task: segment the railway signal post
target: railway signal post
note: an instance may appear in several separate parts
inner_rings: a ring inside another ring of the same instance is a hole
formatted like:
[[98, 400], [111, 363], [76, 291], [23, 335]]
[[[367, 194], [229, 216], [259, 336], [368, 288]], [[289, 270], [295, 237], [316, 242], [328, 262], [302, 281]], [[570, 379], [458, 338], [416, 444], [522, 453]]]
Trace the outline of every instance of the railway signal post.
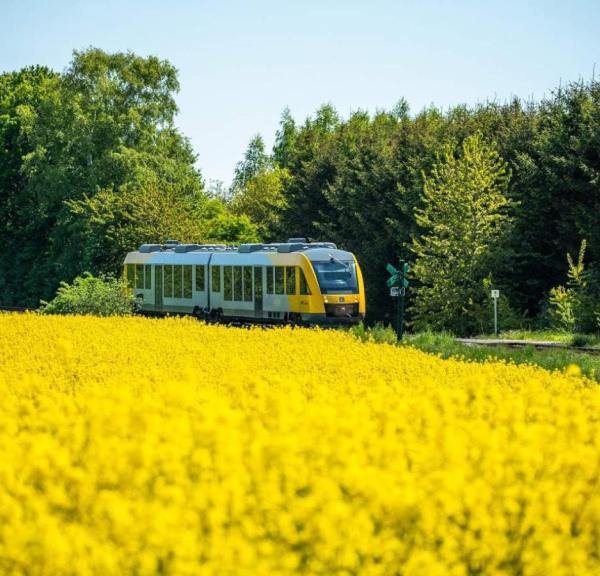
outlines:
[[404, 309], [406, 289], [409, 284], [408, 280], [409, 264], [401, 260], [399, 269], [397, 269], [391, 264], [387, 264], [386, 269], [390, 275], [386, 283], [390, 289], [390, 296], [398, 298], [397, 307], [396, 330], [397, 338], [399, 341], [402, 339], [404, 330]]

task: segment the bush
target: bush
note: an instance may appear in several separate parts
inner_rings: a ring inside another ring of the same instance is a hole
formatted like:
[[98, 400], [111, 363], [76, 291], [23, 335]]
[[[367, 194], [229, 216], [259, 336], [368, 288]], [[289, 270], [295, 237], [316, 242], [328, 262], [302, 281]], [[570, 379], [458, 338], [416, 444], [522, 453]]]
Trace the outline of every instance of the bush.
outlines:
[[567, 286], [558, 286], [550, 290], [549, 301], [549, 315], [553, 328], [570, 332], [592, 332], [596, 327], [596, 315], [600, 312], [597, 308], [597, 302], [590, 281], [591, 277], [589, 271], [585, 269], [584, 260], [586, 248], [586, 241], [582, 240], [577, 260], [572, 259], [571, 254], [567, 254], [568, 270], [568, 277]]
[[396, 332], [389, 326], [384, 326], [380, 321], [370, 328], [366, 328], [362, 322], [350, 329], [351, 334], [359, 340], [363, 342], [368, 342], [396, 344], [397, 342]]
[[54, 299], [49, 302], [41, 301], [40, 312], [44, 314], [70, 314], [108, 316], [121, 316], [130, 315], [134, 309], [134, 299], [125, 282], [110, 276], [95, 277], [88, 273], [74, 279], [72, 285], [62, 281]]
[[581, 347], [592, 345], [596, 338], [592, 335], [584, 334], [574, 334], [570, 340], [570, 346]]

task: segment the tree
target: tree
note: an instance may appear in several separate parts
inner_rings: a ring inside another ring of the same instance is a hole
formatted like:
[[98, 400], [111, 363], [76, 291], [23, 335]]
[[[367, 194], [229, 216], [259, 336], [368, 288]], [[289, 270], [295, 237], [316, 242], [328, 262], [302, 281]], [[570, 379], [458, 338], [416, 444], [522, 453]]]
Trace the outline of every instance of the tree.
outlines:
[[281, 167], [287, 167], [294, 155], [294, 149], [298, 131], [294, 120], [288, 107], [283, 110], [279, 128], [276, 133], [275, 142], [273, 149], [273, 160], [275, 164]]
[[237, 163], [231, 188], [231, 196], [233, 197], [245, 188], [248, 182], [253, 178], [268, 168], [270, 163], [269, 158], [265, 151], [264, 141], [258, 133], [251, 140], [245, 152], [243, 160]]
[[256, 224], [260, 237], [266, 241], [274, 241], [284, 232], [281, 228], [281, 216], [287, 205], [285, 196], [283, 191], [289, 179], [289, 170], [282, 168], [276, 167], [258, 174], [248, 181], [243, 189], [239, 191], [233, 199], [231, 205], [232, 210], [239, 215], [245, 214]]
[[[93, 48], [82, 52], [75, 52], [69, 67], [62, 75], [40, 68], [0, 75], [0, 230], [3, 240], [0, 250], [0, 269], [11, 272], [0, 275], [0, 301], [9, 304], [35, 305], [53, 294], [61, 281], [70, 281], [84, 271], [94, 273], [117, 272], [125, 252], [134, 248], [142, 241], [159, 241], [173, 235], [185, 240], [236, 240], [256, 237], [256, 229], [248, 218], [231, 214], [222, 201], [207, 199], [202, 178], [195, 166], [196, 157], [188, 140], [173, 126], [177, 109], [174, 96], [179, 87], [176, 70], [169, 62], [153, 57], [142, 58], [131, 53], [110, 54]], [[213, 237], [221, 231], [227, 238]]]
[[422, 207], [416, 210], [416, 220], [422, 231], [413, 238], [412, 248], [416, 256], [414, 272], [418, 285], [412, 308], [416, 328], [448, 329], [463, 335], [483, 328], [478, 313], [485, 305], [484, 281], [492, 274], [499, 258], [500, 240], [506, 235], [511, 220], [508, 214], [509, 202], [505, 195], [510, 179], [510, 171], [507, 164], [493, 147], [485, 142], [479, 133], [466, 138], [462, 144], [460, 156], [456, 156], [452, 145], [447, 145], [429, 175], [424, 180]]
[[[25, 165], [36, 153], [36, 129], [40, 122], [40, 115], [48, 113], [56, 100], [60, 84], [60, 76], [44, 67], [32, 67], [0, 75], [0, 236], [2, 240], [0, 250], [0, 303], [9, 304], [25, 303], [37, 305], [38, 299], [27, 299], [27, 294], [40, 292], [42, 281], [32, 270], [44, 256], [47, 245], [48, 229], [48, 213], [43, 201], [43, 191], [30, 186], [30, 178], [25, 172]], [[43, 151], [38, 149], [37, 154], [41, 155]]]

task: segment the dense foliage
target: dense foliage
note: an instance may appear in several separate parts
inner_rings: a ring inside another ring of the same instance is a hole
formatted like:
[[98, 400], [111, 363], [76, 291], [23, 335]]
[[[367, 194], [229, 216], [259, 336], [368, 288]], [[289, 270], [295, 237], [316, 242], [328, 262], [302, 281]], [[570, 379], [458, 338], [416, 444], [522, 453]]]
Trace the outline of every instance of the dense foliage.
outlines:
[[456, 159], [452, 145], [448, 145], [424, 181], [422, 207], [415, 210], [416, 221], [423, 233], [413, 238], [413, 250], [416, 256], [414, 275], [420, 286], [414, 301], [414, 324], [417, 329], [450, 329], [457, 333], [466, 333], [484, 329], [486, 315], [482, 313], [489, 301], [488, 293], [491, 272], [499, 262], [502, 251], [502, 241], [507, 239], [509, 219], [506, 215], [508, 204], [505, 194], [510, 177], [506, 164], [493, 149], [483, 143], [478, 134], [464, 139], [460, 157]]
[[[504, 214], [513, 224], [488, 254], [487, 264], [474, 275], [461, 278], [451, 270], [439, 282], [452, 285], [454, 290], [488, 276], [502, 293], [502, 318], [525, 322], [545, 313], [550, 289], [566, 281], [565, 253], [575, 253], [584, 238], [588, 242], [589, 283], [598, 285], [600, 248], [600, 81], [575, 82], [557, 90], [537, 104], [516, 99], [504, 104], [490, 102], [473, 107], [459, 106], [444, 111], [431, 107], [412, 116], [403, 100], [392, 111], [380, 111], [372, 116], [359, 110], [343, 121], [331, 106], [324, 106], [299, 126], [286, 109], [270, 159], [273, 165], [287, 170], [283, 191], [285, 202], [277, 226], [287, 234], [330, 239], [355, 252], [364, 268], [370, 319], [386, 318], [391, 305], [385, 284], [385, 264], [400, 258], [414, 260], [418, 255], [409, 250], [414, 241], [420, 242], [428, 227], [421, 224], [417, 216], [429, 200], [424, 184], [435, 178], [433, 170], [440, 157], [461, 156], [464, 140], [476, 134], [508, 165], [511, 176], [501, 189], [508, 202]], [[457, 313], [443, 319], [444, 327], [462, 330]], [[469, 250], [470, 238], [458, 236], [454, 251]], [[477, 186], [477, 177], [461, 184], [466, 192]], [[480, 329], [475, 317], [468, 319], [466, 330]], [[409, 300], [421, 289], [417, 281], [411, 288]], [[418, 305], [411, 310], [416, 320], [420, 309]], [[446, 188], [439, 188], [442, 203]], [[492, 318], [488, 307], [485, 317]]]
[[[330, 240], [357, 254], [365, 275], [369, 321], [390, 319], [391, 302], [385, 283], [385, 264], [403, 258], [416, 264], [408, 301], [414, 327], [435, 326], [466, 333], [490, 328], [491, 306], [484, 296], [492, 285], [501, 290], [501, 323], [505, 326], [555, 321], [548, 313], [550, 290], [568, 282], [564, 259], [586, 240], [586, 291], [593, 296], [600, 293], [600, 82], [594, 79], [562, 86], [540, 102], [490, 102], [472, 107], [457, 106], [444, 111], [431, 107], [412, 115], [402, 99], [393, 110], [370, 114], [358, 110], [343, 120], [329, 104], [299, 124], [286, 108], [271, 152], [257, 134], [236, 168], [229, 191], [207, 195], [188, 140], [174, 128], [177, 75], [173, 66], [163, 60], [91, 50], [75, 54], [69, 69], [60, 74], [38, 67], [0, 75], [0, 304], [33, 304], [52, 295], [61, 280], [70, 281], [84, 270], [115, 273], [124, 253], [139, 243], [175, 237], [185, 241], [274, 241], [296, 236]], [[478, 248], [460, 226], [458, 212], [447, 223], [455, 238], [446, 248], [452, 257], [434, 285], [431, 265], [421, 247], [435, 237], [435, 225], [424, 216], [437, 202], [451, 210], [450, 195], [462, 199], [463, 214], [506, 221]], [[464, 158], [465, 143], [477, 136], [479, 148], [493, 150], [498, 166], [503, 166], [496, 198], [483, 212], [476, 202], [485, 197], [477, 171], [451, 178], [449, 165]], [[484, 247], [483, 256], [467, 271], [459, 255]], [[452, 301], [440, 315], [440, 291], [449, 289]], [[591, 308], [583, 315], [594, 320], [599, 313]], [[588, 329], [595, 329], [594, 322], [584, 321]], [[435, 173], [448, 170], [443, 180]]]
[[60, 74], [38, 67], [0, 75], [0, 286], [0, 303], [37, 305], [41, 298], [49, 299], [61, 281], [70, 281], [83, 271], [116, 273], [125, 253], [145, 241], [157, 242], [173, 236], [188, 241], [256, 239], [256, 229], [246, 217], [233, 216], [220, 201], [209, 199], [203, 190], [203, 182], [194, 164], [196, 158], [187, 139], [174, 128], [175, 103], [174, 96], [179, 87], [175, 67], [154, 57], [143, 58], [130, 54], [108, 54], [95, 48], [82, 52], [76, 52], [68, 69]]
[[69, 314], [105, 316], [122, 316], [131, 314], [135, 308], [134, 298], [124, 279], [118, 279], [111, 277], [95, 277], [88, 273], [74, 279], [72, 285], [62, 281], [55, 297], [49, 302], [43, 302], [40, 311], [44, 314]]
[[600, 447], [600, 388], [571, 369], [566, 373], [495, 363], [472, 364], [440, 359], [410, 348], [359, 342], [348, 333], [299, 329], [249, 330], [204, 325], [193, 320], [167, 319], [19, 316], [0, 314], [0, 519], [0, 570], [7, 574], [307, 574], [414, 574], [591, 575], [600, 572], [600, 495], [597, 488]]

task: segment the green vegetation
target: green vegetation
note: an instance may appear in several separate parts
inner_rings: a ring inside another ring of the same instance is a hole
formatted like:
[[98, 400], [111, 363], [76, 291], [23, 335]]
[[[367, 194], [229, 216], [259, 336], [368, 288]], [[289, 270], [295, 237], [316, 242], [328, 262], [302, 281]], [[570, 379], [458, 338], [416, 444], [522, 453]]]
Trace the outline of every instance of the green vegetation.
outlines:
[[564, 331], [548, 330], [529, 330], [515, 329], [501, 332], [497, 336], [492, 334], [474, 336], [475, 338], [484, 339], [528, 340], [539, 341], [555, 342], [573, 346], [583, 346], [600, 347], [600, 336], [597, 334], [589, 334], [573, 333]]
[[600, 81], [568, 83], [540, 102], [490, 102], [472, 107], [457, 106], [445, 111], [432, 107], [412, 114], [403, 99], [393, 109], [370, 114], [358, 110], [343, 120], [329, 104], [301, 123], [284, 110], [272, 150], [267, 150], [260, 134], [254, 137], [235, 171], [231, 188], [207, 192], [188, 139], [175, 128], [177, 72], [168, 61], [91, 49], [75, 53], [70, 65], [62, 74], [38, 66], [0, 75], [0, 278], [0, 305], [32, 305], [54, 294], [61, 281], [70, 282], [84, 271], [118, 274], [124, 253], [141, 243], [163, 241], [170, 237], [189, 242], [277, 240], [293, 236], [330, 240], [356, 254], [364, 272], [369, 322], [391, 320], [393, 306], [385, 282], [385, 264], [409, 261], [413, 275], [407, 300], [409, 328], [448, 330], [464, 335], [492, 331], [490, 288], [500, 289], [499, 328], [559, 329], [573, 333], [598, 331], [600, 320]]
[[[586, 376], [600, 381], [600, 355], [593, 355], [566, 349], [537, 349], [532, 346], [517, 348], [497, 346], [470, 346], [457, 342], [450, 332], [439, 332], [425, 331], [415, 334], [405, 334], [400, 346], [411, 346], [444, 358], [453, 358], [476, 362], [495, 360], [510, 362], [517, 364], [535, 364], [549, 370], [564, 370], [573, 365], [577, 365]], [[577, 335], [548, 331], [532, 332], [515, 330], [502, 335], [498, 338], [549, 341], [559, 342], [573, 346], [600, 346], [600, 336]], [[365, 327], [362, 323], [349, 329], [350, 333], [362, 342], [397, 344], [395, 331], [391, 327], [378, 323], [371, 327]], [[480, 338], [492, 338], [492, 336], [483, 336]]]
[[454, 145], [448, 144], [432, 169], [431, 175], [424, 178], [423, 207], [416, 210], [416, 221], [423, 233], [413, 238], [413, 251], [416, 256], [413, 275], [420, 285], [413, 302], [413, 323], [416, 330], [445, 328], [463, 334], [481, 330], [489, 320], [489, 289], [491, 285], [490, 271], [498, 268], [499, 255], [505, 254], [501, 249], [502, 242], [507, 237], [509, 221], [507, 214], [508, 202], [505, 195], [510, 178], [510, 172], [507, 165], [493, 148], [485, 144], [478, 134], [465, 138], [459, 159], [454, 155]]
[[377, 323], [370, 327], [366, 327], [362, 322], [356, 326], [349, 328], [349, 332], [360, 341], [365, 342], [369, 342], [393, 344], [397, 344], [397, 339], [396, 332], [390, 326], [386, 326], [381, 323]]
[[87, 273], [77, 277], [71, 285], [62, 281], [54, 299], [49, 302], [43, 302], [39, 312], [46, 314], [72, 314], [106, 316], [129, 315], [134, 311], [134, 299], [124, 280], [120, 280], [109, 276], [101, 277], [95, 277]]
[[257, 240], [256, 226], [246, 216], [234, 215], [222, 200], [211, 198], [205, 193], [203, 181], [194, 165], [196, 158], [189, 142], [175, 127], [175, 94], [179, 88], [176, 70], [170, 63], [155, 57], [142, 58], [130, 53], [108, 54], [97, 49], [75, 52], [70, 67], [63, 73], [56, 73], [40, 66], [0, 75], [0, 285], [0, 304], [33, 306], [55, 293], [60, 281], [70, 281], [85, 270], [95, 273], [118, 273], [124, 254], [142, 243], [177, 238], [184, 242]]
[[584, 262], [587, 241], [583, 240], [580, 247], [578, 257], [576, 261], [567, 253], [568, 271], [567, 286], [559, 286], [551, 289], [549, 298], [550, 308], [550, 316], [552, 324], [559, 329], [569, 332], [589, 332], [594, 330], [597, 322], [596, 318], [600, 311], [600, 299], [598, 299], [598, 284], [591, 285], [589, 271], [585, 269]]
[[[550, 290], [569, 281], [564, 262], [566, 253], [575, 253], [585, 238], [588, 292], [598, 302], [600, 276], [600, 200], [600, 82], [594, 80], [565, 85], [540, 102], [485, 103], [474, 107], [458, 106], [444, 112], [432, 107], [412, 115], [402, 99], [394, 109], [370, 115], [360, 110], [344, 120], [331, 105], [324, 106], [300, 124], [285, 110], [271, 155], [254, 138], [243, 161], [253, 169], [239, 172], [237, 195], [251, 189], [252, 180], [277, 167], [288, 171], [281, 187], [282, 201], [260, 225], [282, 231], [287, 235], [329, 239], [356, 253], [365, 274], [369, 321], [390, 321], [393, 306], [385, 283], [385, 264], [403, 259], [410, 261], [414, 277], [408, 299], [408, 322], [418, 328], [452, 329], [466, 334], [492, 330], [492, 304], [489, 298], [489, 288], [500, 288], [499, 315], [501, 329], [526, 327], [542, 328], [552, 325]], [[482, 230], [467, 216], [483, 216]], [[443, 267], [443, 253], [454, 257]], [[410, 248], [423, 246], [427, 254]], [[251, 194], [260, 205], [260, 195]]]
[[592, 355], [581, 352], [563, 349], [538, 350], [531, 346], [523, 348], [512, 348], [496, 346], [490, 347], [469, 346], [456, 342], [453, 335], [447, 333], [425, 332], [413, 335], [408, 335], [401, 345], [413, 346], [428, 353], [432, 353], [444, 358], [459, 358], [467, 361], [482, 362], [488, 360], [498, 360], [520, 364], [535, 364], [549, 370], [564, 370], [571, 365], [577, 365], [585, 375], [593, 379], [600, 380], [600, 355]]

